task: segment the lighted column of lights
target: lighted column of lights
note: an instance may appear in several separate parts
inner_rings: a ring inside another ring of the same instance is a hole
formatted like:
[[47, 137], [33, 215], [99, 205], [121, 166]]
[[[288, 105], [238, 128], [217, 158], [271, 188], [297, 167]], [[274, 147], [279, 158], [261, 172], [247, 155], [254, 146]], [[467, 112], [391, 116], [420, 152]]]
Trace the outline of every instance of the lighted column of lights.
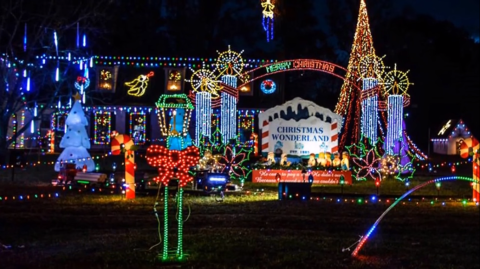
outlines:
[[229, 94], [222, 91], [221, 96], [221, 117], [220, 130], [222, 134], [223, 138], [223, 144], [227, 144], [230, 139], [234, 139], [237, 135], [236, 131], [237, 123], [237, 99]]
[[402, 139], [403, 126], [402, 125], [403, 115], [404, 99], [403, 95], [389, 95], [388, 98], [388, 120], [387, 135], [385, 151], [391, 155], [399, 153], [400, 152], [393, 152], [394, 147], [396, 142]]
[[[129, 126], [129, 132], [130, 136], [136, 145], [141, 145], [145, 144], [146, 140], [146, 116], [144, 112], [142, 111], [135, 111], [130, 113]], [[135, 136], [135, 135], [137, 131], [140, 135], [139, 136]], [[134, 118], [137, 118], [136, 122], [134, 122]], [[139, 130], [135, 127], [139, 126]], [[141, 116], [139, 117], [134, 117], [136, 116]], [[137, 119], [139, 118], [140, 120]]]
[[[111, 128], [111, 114], [112, 113], [108, 112], [99, 111], [94, 113], [95, 117], [93, 118], [95, 119], [94, 124], [94, 144], [109, 144], [110, 142], [110, 135], [112, 131]], [[101, 133], [99, 136], [99, 125], [106, 128], [107, 129], [102, 137]]]
[[[378, 123], [378, 94], [375, 93], [374, 95], [364, 99], [362, 102], [362, 114], [361, 131], [364, 136], [371, 139], [371, 141], [376, 141], [378, 136], [377, 121]], [[363, 91], [367, 91], [372, 89], [376, 87], [378, 83], [378, 79], [369, 78], [365, 78], [367, 79], [363, 79]]]
[[232, 75], [223, 75], [221, 78], [221, 79], [223, 83], [228, 85], [234, 88], [237, 88], [237, 77]]
[[212, 112], [211, 101], [211, 93], [207, 92], [196, 92], [196, 109], [195, 136], [195, 142], [198, 147], [200, 144], [200, 139], [202, 135], [207, 137], [211, 137], [211, 116]]

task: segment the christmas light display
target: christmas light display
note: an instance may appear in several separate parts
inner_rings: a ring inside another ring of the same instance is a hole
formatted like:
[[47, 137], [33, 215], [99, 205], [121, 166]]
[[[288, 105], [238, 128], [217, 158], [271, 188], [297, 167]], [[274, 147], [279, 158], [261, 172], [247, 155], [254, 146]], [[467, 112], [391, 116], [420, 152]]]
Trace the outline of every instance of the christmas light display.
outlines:
[[236, 77], [242, 75], [243, 67], [244, 69], [245, 64], [242, 57], [243, 50], [239, 53], [231, 50], [230, 44], [227, 51], [223, 52], [216, 51], [219, 55], [215, 65], [218, 72], [218, 77], [222, 77], [222, 82], [235, 88], [237, 87], [237, 82]]
[[145, 144], [146, 138], [146, 114], [142, 111], [138, 111], [136, 112], [132, 112], [130, 113], [129, 122], [129, 133], [131, 137], [135, 144], [136, 145], [141, 145]]
[[480, 179], [480, 143], [476, 139], [472, 137], [470, 145], [469, 145], [463, 140], [460, 146], [460, 154], [462, 158], [468, 158], [472, 155], [473, 173], [473, 179], [477, 181], [476, 183], [472, 184], [473, 190], [472, 196], [475, 201], [480, 201], [480, 182], [478, 182]]
[[193, 92], [206, 92], [210, 93], [213, 99], [219, 98], [220, 97], [219, 93], [222, 88], [219, 84], [221, 81], [217, 79], [216, 75], [210, 70], [206, 69], [205, 64], [202, 69], [196, 70], [190, 69], [193, 73], [190, 80], [186, 80], [186, 82], [190, 82], [193, 90]]
[[191, 114], [194, 108], [189, 98], [184, 94], [165, 94], [160, 96], [159, 100], [155, 103], [157, 108], [157, 114], [162, 135], [166, 137], [174, 135], [173, 130], [174, 126], [170, 124], [169, 126], [167, 123], [168, 118], [172, 119], [173, 111], [177, 109], [183, 109], [185, 113], [185, 118], [179, 118], [178, 122], [183, 124], [181, 132], [177, 134], [185, 138], [188, 133], [188, 128], [191, 118]]
[[145, 75], [140, 75], [135, 79], [133, 81], [127, 82], [124, 84], [130, 88], [127, 92], [130, 96], [140, 97], [144, 95], [148, 86], [149, 79], [154, 76], [154, 72], [152, 71]]
[[249, 148], [250, 149], [242, 148], [237, 152], [233, 146], [227, 145], [220, 161], [223, 166], [222, 173], [228, 173], [231, 179], [239, 180], [242, 187], [245, 181], [248, 177], [253, 170], [248, 166], [249, 158], [250, 160], [250, 155], [253, 151], [253, 149]]
[[369, 20], [365, 0], [361, 0], [359, 14], [355, 34], [344, 84], [342, 86], [338, 102], [334, 111], [336, 113], [344, 117], [342, 137], [339, 144], [340, 148], [343, 148], [347, 142], [347, 138], [351, 138], [351, 143], [355, 143], [360, 140], [360, 135], [361, 109], [362, 102], [359, 101], [360, 96], [360, 92], [355, 89], [361, 86], [360, 85], [361, 81], [358, 81], [361, 71], [358, 67], [362, 58], [368, 55], [376, 55], [373, 45], [373, 41], [370, 29]]
[[181, 151], [174, 150], [170, 150], [162, 146], [156, 145], [152, 145], [147, 150], [146, 159], [150, 166], [158, 167], [159, 176], [154, 178], [156, 181], [161, 182], [165, 186], [164, 190], [165, 194], [164, 203], [164, 228], [163, 249], [161, 257], [162, 261], [167, 261], [172, 259], [169, 257], [168, 242], [168, 183], [172, 180], [178, 180], [178, 212], [177, 216], [178, 220], [178, 225], [177, 248], [175, 257], [178, 261], [184, 259], [183, 248], [183, 192], [183, 187], [189, 182], [193, 180], [193, 178], [189, 173], [189, 168], [198, 164], [199, 158], [199, 151], [197, 147], [191, 146]]
[[111, 143], [110, 142], [110, 135], [112, 130], [111, 125], [111, 112], [105, 111], [95, 111], [94, 114], [94, 138], [93, 140], [94, 144], [98, 144], [102, 145]]
[[366, 55], [361, 59], [358, 67], [363, 81], [362, 96], [361, 95], [362, 103], [362, 110], [361, 133], [364, 137], [369, 138], [374, 141], [377, 140], [378, 134], [378, 130], [377, 126], [378, 122], [378, 79], [383, 75], [384, 69], [382, 58], [375, 55]]
[[[238, 119], [238, 129], [237, 127], [238, 139], [241, 147], [242, 146], [249, 147], [253, 146], [252, 143], [253, 142], [251, 137], [254, 133], [255, 123], [255, 116], [252, 114], [247, 114], [243, 115], [239, 112]], [[257, 144], [258, 142], [258, 135], [257, 137]]]
[[369, 141], [365, 144], [362, 136], [359, 142], [350, 146], [345, 146], [348, 151], [354, 164], [352, 168], [352, 175], [358, 180], [376, 179], [377, 177], [381, 177], [381, 169], [382, 155], [379, 151], [382, 145], [382, 141], [379, 137], [376, 141], [367, 140]]
[[54, 167], [55, 171], [60, 172], [60, 166], [64, 163], [75, 163], [77, 168], [86, 166], [86, 170], [90, 172], [95, 170], [95, 164], [87, 150], [91, 147], [89, 138], [85, 127], [89, 124], [86, 118], [81, 105], [79, 93], [75, 94], [75, 102], [65, 122], [67, 130], [60, 143], [60, 147], [64, 149], [57, 159]]
[[260, 88], [263, 93], [269, 95], [267, 94], [272, 94], [275, 92], [276, 92], [277, 87], [275, 82], [273, 80], [269, 79], [262, 81], [260, 85]]
[[199, 146], [201, 136], [211, 137], [212, 124], [211, 123], [212, 119], [211, 94], [207, 92], [197, 92], [196, 95], [196, 109], [195, 113], [196, 117], [195, 126], [195, 145]]
[[111, 149], [112, 155], [119, 155], [123, 153], [125, 157], [125, 179], [124, 177], [126, 187], [125, 189], [126, 199], [135, 199], [135, 145], [133, 140], [127, 135], [122, 135], [115, 132], [112, 136]]
[[273, 40], [274, 34], [274, 11], [275, 5], [271, 2], [276, 0], [265, 0], [265, 1], [261, 3], [261, 5], [263, 9], [262, 13], [263, 15], [263, 19], [262, 23], [264, 31], [266, 31], [267, 39], [267, 43], [268, 41]]
[[352, 257], [356, 257], [361, 249], [372, 234], [381, 221], [389, 211], [390, 211], [399, 203], [406, 197], [417, 190], [422, 188], [430, 184], [435, 183], [433, 184], [440, 183], [446, 181], [452, 181], [457, 180], [464, 181], [473, 182], [478, 184], [478, 181], [472, 178], [456, 176], [451, 177], [447, 177], [439, 178], [432, 180], [426, 182], [416, 186], [397, 199], [392, 204], [376, 221], [373, 225], [364, 236], [362, 236], [353, 252], [351, 253]]
[[222, 91], [221, 96], [221, 111], [220, 128], [223, 138], [223, 143], [226, 144], [231, 139], [236, 139], [237, 135], [237, 129], [236, 131], [237, 121], [237, 108], [236, 110], [237, 103], [237, 99], [229, 94]]
[[[231, 50], [230, 46], [228, 46], [228, 50], [221, 53], [217, 51], [219, 54], [216, 65], [220, 77], [223, 83], [237, 89], [237, 76], [240, 76], [244, 66], [242, 55], [243, 51], [239, 53]], [[221, 96], [221, 113], [220, 128], [225, 144], [231, 139], [236, 138], [237, 134], [236, 129], [237, 124], [236, 120], [237, 110], [237, 96], [232, 95], [226, 91], [222, 91]]]
[[387, 135], [386, 139], [385, 150], [389, 155], [399, 154], [398, 150], [395, 146], [395, 143], [402, 140], [403, 136], [403, 121], [404, 115], [403, 111], [405, 99], [410, 99], [407, 91], [410, 85], [412, 85], [409, 81], [407, 76], [408, 72], [402, 72], [397, 70], [396, 63], [394, 69], [386, 74], [383, 83], [385, 87], [385, 96], [387, 97], [388, 115]]

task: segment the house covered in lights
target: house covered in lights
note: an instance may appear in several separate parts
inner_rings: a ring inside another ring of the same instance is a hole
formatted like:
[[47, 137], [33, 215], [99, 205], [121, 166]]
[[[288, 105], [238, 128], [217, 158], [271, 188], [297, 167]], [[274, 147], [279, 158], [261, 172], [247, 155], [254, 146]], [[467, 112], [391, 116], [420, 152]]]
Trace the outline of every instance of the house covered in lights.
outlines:
[[[88, 79], [88, 85], [84, 85], [85, 96], [82, 105], [89, 121], [87, 131], [92, 143], [92, 150], [109, 152], [110, 146], [110, 135], [113, 130], [130, 135], [140, 148], [147, 148], [150, 144], [163, 143], [164, 139], [159, 124], [158, 110], [155, 103], [162, 94], [192, 94], [192, 88], [189, 82], [193, 72], [202, 68], [214, 69], [217, 59], [213, 58], [134, 57], [106, 56], [94, 56], [84, 63], [89, 63], [88, 74], [81, 67], [75, 75], [82, 80]], [[72, 81], [69, 94], [65, 94], [55, 101], [55, 105], [46, 109], [34, 121], [30, 121], [36, 113], [37, 108], [26, 108], [13, 114], [10, 121], [8, 136], [12, 137], [17, 131], [28, 125], [28, 129], [24, 132], [11, 144], [11, 148], [20, 149], [40, 149], [45, 152], [61, 152], [59, 145], [66, 130], [65, 121], [72, 104], [72, 95], [76, 92], [75, 88], [77, 81]], [[237, 132], [241, 144], [248, 141], [252, 133], [257, 132], [256, 115], [264, 109], [283, 102], [284, 78], [283, 74], [273, 74], [266, 79], [245, 84], [236, 96]], [[275, 60], [243, 59], [245, 71], [256, 68], [266, 63], [271, 63]], [[221, 116], [221, 110], [212, 106], [211, 123], [212, 133], [218, 128]], [[266, 91], [261, 87], [265, 81], [276, 83], [275, 90]], [[41, 56], [39, 60], [47, 63], [51, 60], [68, 61], [67, 57], [58, 58]], [[191, 125], [189, 131], [193, 137], [195, 133], [195, 126]], [[194, 120], [196, 111], [192, 116]]]
[[431, 140], [433, 144], [433, 152], [437, 154], [446, 155], [460, 155], [460, 146], [463, 141], [468, 145], [471, 145], [473, 136], [468, 128], [461, 118], [457, 120], [451, 120], [445, 121], [435, 134]]

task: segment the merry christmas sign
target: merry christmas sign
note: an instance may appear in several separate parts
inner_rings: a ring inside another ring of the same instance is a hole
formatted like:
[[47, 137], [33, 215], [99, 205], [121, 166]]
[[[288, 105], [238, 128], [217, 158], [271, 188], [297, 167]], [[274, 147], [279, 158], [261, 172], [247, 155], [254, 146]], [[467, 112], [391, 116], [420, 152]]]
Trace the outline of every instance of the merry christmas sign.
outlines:
[[340, 115], [334, 113], [330, 110], [319, 106], [312, 102], [300, 98], [296, 98], [280, 106], [277, 106], [258, 115], [262, 131], [262, 153], [275, 152], [279, 152], [297, 156], [305, 156], [311, 153], [317, 154], [320, 152], [329, 152], [333, 153], [338, 152], [338, 135], [342, 118]]

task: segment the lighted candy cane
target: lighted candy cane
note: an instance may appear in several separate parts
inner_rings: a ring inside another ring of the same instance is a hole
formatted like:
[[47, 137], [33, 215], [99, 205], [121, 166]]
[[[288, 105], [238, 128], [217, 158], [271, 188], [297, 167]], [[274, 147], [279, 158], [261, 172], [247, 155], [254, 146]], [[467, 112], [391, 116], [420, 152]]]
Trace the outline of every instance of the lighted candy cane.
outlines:
[[[464, 141], [461, 143], [460, 148], [460, 156], [463, 158], [468, 158], [470, 155], [470, 151], [473, 150], [472, 162], [473, 166], [473, 179], [477, 180], [477, 182], [480, 178], [480, 153], [479, 155], [480, 146], [479, 141], [472, 137], [471, 140], [471, 144], [469, 145]], [[480, 201], [480, 184], [474, 182], [473, 185], [473, 189], [472, 198], [476, 201]]]
[[120, 155], [123, 151], [125, 155], [125, 184], [127, 185], [126, 192], [126, 199], [135, 199], [135, 171], [134, 148], [134, 143], [128, 135], [118, 135], [115, 131], [112, 135], [111, 149], [112, 155]]

